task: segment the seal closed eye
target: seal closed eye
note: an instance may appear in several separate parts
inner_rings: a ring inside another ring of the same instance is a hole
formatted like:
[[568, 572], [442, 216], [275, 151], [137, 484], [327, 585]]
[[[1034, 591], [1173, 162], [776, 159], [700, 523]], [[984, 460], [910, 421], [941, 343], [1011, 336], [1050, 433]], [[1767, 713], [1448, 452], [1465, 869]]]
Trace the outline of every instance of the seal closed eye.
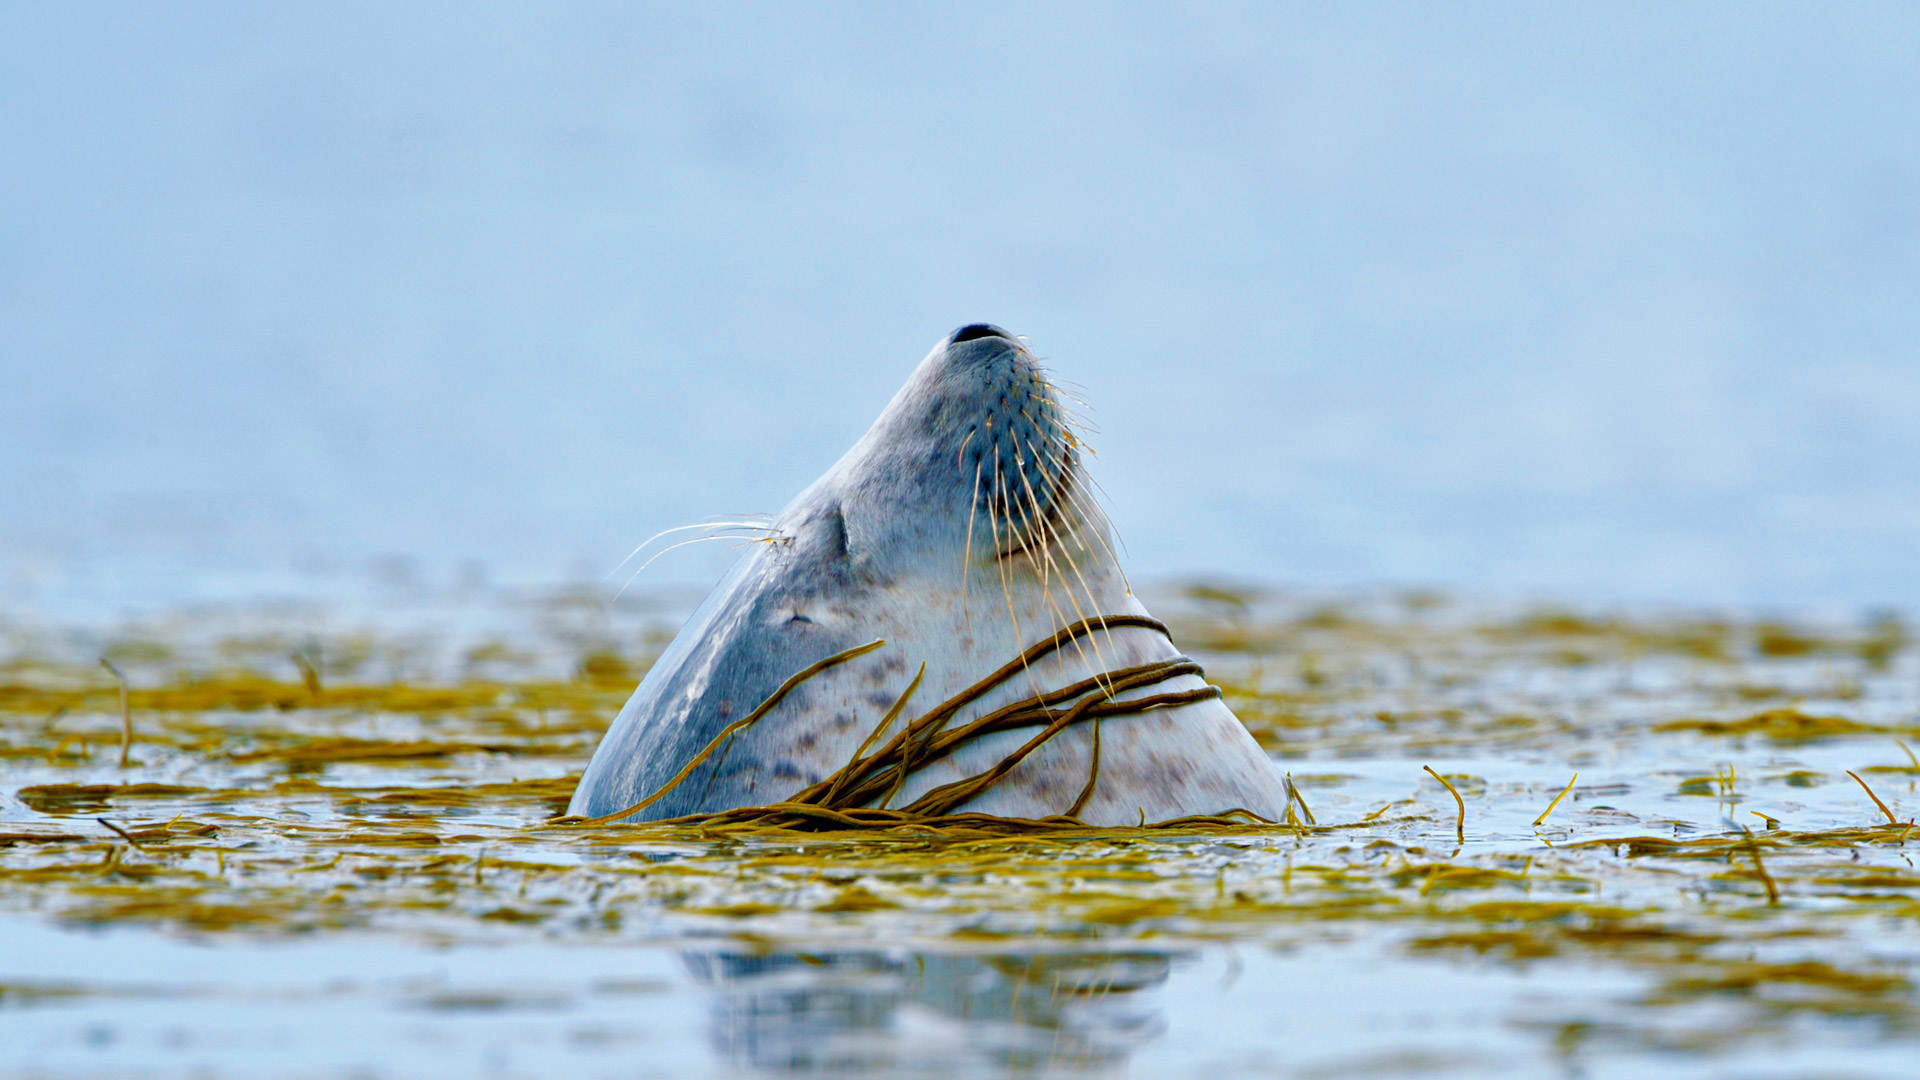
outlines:
[[1080, 441], [1061, 393], [1021, 342], [989, 323], [960, 327], [934, 347], [859, 442], [777, 516], [766, 536], [721, 581], [646, 675], [599, 745], [571, 801], [570, 814], [650, 820], [800, 799], [825, 805], [886, 806], [930, 813], [964, 810], [1022, 817], [1070, 814], [1092, 824], [1124, 824], [1241, 809], [1277, 820], [1287, 801], [1278, 773], [1241, 724], [1130, 591], [1113, 550], [1108, 519], [1088, 492]]

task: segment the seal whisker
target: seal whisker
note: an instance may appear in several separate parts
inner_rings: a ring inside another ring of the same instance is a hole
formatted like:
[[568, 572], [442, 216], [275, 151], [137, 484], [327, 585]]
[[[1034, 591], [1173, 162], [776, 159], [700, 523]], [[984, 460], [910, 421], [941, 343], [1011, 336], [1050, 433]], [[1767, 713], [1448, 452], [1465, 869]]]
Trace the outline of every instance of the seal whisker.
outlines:
[[726, 521], [699, 523], [679, 526], [663, 530], [650, 537], [635, 548], [603, 577], [603, 581], [609, 579], [648, 546], [661, 538], [674, 533], [693, 530], [708, 530], [724, 528], [738, 528], [764, 532], [772, 531], [774, 527], [770, 517], [764, 521]]
[[729, 540], [748, 542], [772, 540], [776, 537], [743, 537], [732, 534], [695, 537], [677, 542], [653, 554], [638, 567], [615, 594], [616, 601], [643, 571], [662, 556], [676, 549], [693, 544], [712, 541]]
[[[1092, 587], [1079, 568], [1079, 561], [1073, 558], [1073, 549], [1068, 543], [1069, 536], [1078, 542], [1082, 552], [1091, 554], [1081, 530], [1080, 521], [1066, 521], [1066, 532], [1062, 532], [1062, 516], [1058, 511], [1063, 496], [1071, 491], [1071, 472], [1056, 464], [1056, 477], [1048, 495], [1048, 503], [1055, 511], [1041, 518], [1041, 528], [1050, 535], [1068, 561], [1082, 586], [1087, 589], [1087, 601], [1092, 604]], [[1030, 483], [1027, 487], [1027, 500], [1037, 505], [1039, 498]], [[1037, 455], [1044, 454], [1044, 450], [1037, 448]], [[1072, 517], [1081, 517], [1078, 512]]]
[[[1094, 605], [1094, 594], [1065, 543], [1061, 541], [1060, 546], [1062, 555], [1072, 567], [1087, 595], [1089, 605]], [[1110, 667], [1101, 650], [1098, 639], [1091, 641], [1098, 663], [1096, 664], [1087, 661], [1084, 648], [1080, 649], [1083, 663], [1088, 663], [1089, 668], [1104, 674]], [[1061, 579], [1065, 588], [1067, 599], [1081, 619], [1087, 619], [1086, 611], [1081, 608], [1078, 598], [1073, 593], [1072, 584], [1061, 574]], [[1052, 559], [1052, 544], [1043, 542], [1042, 554], [1052, 572], [1059, 573]], [[1027, 484], [1027, 495], [1029, 502], [1034, 505], [1036, 514], [1038, 514], [1037, 498], [1030, 484]], [[1043, 535], [1054, 529], [1050, 520], [1044, 517], [1039, 521]], [[1062, 625], [1066, 622], [1065, 613], [1054, 604], [1055, 610], [1059, 612]], [[1050, 591], [1045, 595], [1049, 603], [1053, 604]], [[1016, 436], [1016, 446], [1020, 445]], [[1053, 532], [1056, 539], [1059, 533]]]
[[[1111, 501], [1110, 496], [1098, 480], [1084, 470], [1076, 468], [1077, 463], [1070, 458], [1055, 458], [1054, 463], [1065, 473], [1070, 471], [1082, 477], [1093, 486], [1093, 490], [1090, 494], [1095, 497], [1096, 505]], [[1091, 446], [1081, 440], [1078, 447], [1091, 455], [1095, 453]], [[1108, 517], [1103, 510], [1101, 517]]]
[[[1043, 591], [1050, 587], [1043, 560], [1035, 558], [1035, 551], [1045, 546], [1046, 538], [1034, 516], [1029, 514], [1027, 504], [1021, 501], [1019, 488], [1009, 479], [1005, 484], [1003, 499], [1005, 514], [1011, 524], [1018, 514], [1018, 545], [1007, 551], [1002, 558], [1011, 558], [1017, 555], [1026, 555], [1030, 563], [1039, 570], [1038, 577]], [[1015, 460], [1016, 472], [1022, 485], [1027, 484], [1024, 465], [1016, 448]], [[1018, 446], [1017, 438], [1009, 432], [1009, 441]]]
[[979, 499], [979, 487], [984, 462], [977, 461], [969, 510], [963, 551], [961, 581], [961, 594], [963, 618], [969, 631], [971, 630], [970, 613], [968, 606], [968, 588], [972, 572], [971, 551]]
[[[1057, 630], [1069, 624], [1070, 620], [1055, 598], [1053, 592], [1053, 580], [1057, 572], [1043, 528], [1038, 544], [1030, 544], [1023, 550], [1038, 569], [1042, 604], [1053, 617], [1053, 629]], [[1084, 648], [1075, 640], [1075, 650], [1081, 654], [1082, 662], [1092, 666], [1085, 654]], [[1021, 514], [1026, 517], [1024, 505]], [[1039, 559], [1033, 558], [1037, 550]], [[1073, 599], [1069, 591], [1069, 601]]]
[[[1027, 475], [1025, 446], [1014, 431], [1009, 428], [1008, 439], [1014, 450], [1015, 473], [1027, 496], [1027, 503], [1019, 502], [1020, 489], [1009, 483], [1009, 493], [1019, 511], [1024, 539], [1023, 550], [1030, 552], [1038, 545], [1045, 556], [1046, 534], [1036, 528], [1041, 524], [1037, 503], [1033, 498], [1031, 483]], [[1040, 577], [1043, 590], [1048, 589], [1049, 582], [1044, 563]]]
[[1058, 389], [1080, 404], [1087, 405], [1086, 400], [1079, 395], [1087, 391], [1085, 385], [1075, 380], [1054, 378], [1050, 374], [1047, 380], [1049, 386]]
[[[1083, 553], [1091, 554], [1083, 534], [1089, 527], [1100, 540], [1116, 570], [1120, 570], [1123, 586], [1131, 594], [1131, 589], [1117, 556], [1104, 538], [1103, 530], [1094, 526], [1093, 518], [1075, 492], [1074, 480], [1080, 472], [1074, 453], [1074, 440], [1070, 431], [1060, 431], [1064, 443], [1056, 450], [1041, 439], [1036, 441], [1031, 451], [1033, 458], [1053, 476], [1048, 505], [1056, 512], [1040, 513], [1037, 506], [1038, 500], [1029, 483], [1028, 501], [1034, 504], [1043, 535], [1043, 544], [1050, 547], [1054, 540], [1059, 543], [1092, 603], [1092, 589], [1066, 541], [1069, 535], [1078, 542]], [[1073, 520], [1067, 521], [1065, 535], [1057, 526], [1061, 515], [1057, 512], [1063, 504], [1074, 508]], [[1038, 431], [1048, 427], [1023, 407], [1019, 411]], [[1010, 431], [1017, 449], [1026, 449]], [[1043, 592], [1048, 592], [1045, 577], [1043, 573]], [[1045, 539], [1049, 532], [1053, 540]], [[1023, 480], [1027, 474], [1021, 469]]]
[[[1105, 528], [1093, 527], [1092, 531], [1106, 551], [1115, 568], [1125, 577], [1124, 568], [1119, 555], [1108, 540], [1106, 534], [1111, 531], [1124, 549], [1124, 540], [1111, 525], [1111, 517], [1106, 511], [1101, 498], [1106, 492], [1077, 461], [1055, 459], [1054, 463], [1060, 474], [1062, 493], [1068, 502], [1074, 506], [1078, 516], [1091, 526], [1104, 524]], [[1096, 490], [1081, 494], [1081, 479], [1091, 482]], [[1131, 594], [1130, 583], [1126, 587]]]
[[[1071, 556], [1053, 525], [1053, 515], [1042, 511], [1039, 500], [1025, 469], [1019, 470], [1026, 501], [1022, 508], [1022, 516], [1029, 524], [1030, 530], [1039, 532], [1037, 546], [1040, 556], [1041, 578], [1044, 598], [1060, 616], [1060, 626], [1068, 623], [1065, 614], [1052, 599], [1051, 579], [1057, 575], [1068, 592], [1068, 598], [1078, 612], [1079, 605], [1071, 590], [1071, 585], [1060, 571], [1052, 550], [1056, 543], [1060, 543], [1063, 556]], [[1027, 451], [1018, 436], [1009, 434], [1016, 448], [1016, 460], [1022, 459]], [[1035, 461], [1045, 461], [1037, 447], [1034, 452]], [[1036, 545], [1030, 544], [1028, 550], [1032, 551]]]
[[1100, 433], [1099, 427], [1086, 414], [1063, 403], [1056, 398], [1043, 394], [1037, 394], [1028, 392], [1027, 400], [1040, 402], [1057, 410], [1068, 420], [1071, 427]]
[[[1015, 450], [1016, 472], [1025, 491], [1026, 501], [1021, 504], [1018, 491], [1013, 492], [1014, 503], [1018, 507], [1027, 539], [1023, 550], [1039, 571], [1042, 602], [1055, 618], [1054, 627], [1056, 631], [1068, 625], [1070, 620], [1053, 595], [1052, 581], [1056, 576], [1060, 579], [1068, 600], [1078, 614], [1085, 618], [1070, 584], [1059, 571], [1052, 554], [1053, 543], [1046, 514], [1041, 511], [1025, 467], [1025, 448], [1017, 434], [1009, 430], [1008, 437]], [[1098, 677], [1107, 670], [1107, 663], [1097, 641], [1093, 641], [1094, 656], [1089, 658], [1079, 637], [1075, 637], [1074, 646], [1083, 664]]]
[[[1057, 449], [1042, 440], [1036, 440], [1033, 450], [1036, 461], [1052, 474], [1053, 481], [1049, 504], [1053, 505], [1063, 490], [1070, 489], [1080, 464], [1077, 451], [1083, 449], [1091, 453], [1091, 447], [1075, 436], [1069, 426], [1059, 430], [1060, 444]], [[1038, 430], [1045, 430], [1046, 425], [1022, 408], [1019, 412]]]
[[1113, 529], [1103, 510], [1088, 511], [1081, 499], [1076, 493], [1077, 485], [1072, 482], [1073, 477], [1069, 476], [1062, 484], [1065, 500], [1076, 509], [1067, 523], [1068, 530], [1078, 542], [1082, 552], [1093, 558], [1097, 554], [1086, 545], [1085, 535], [1090, 531], [1103, 550], [1114, 571], [1120, 576], [1123, 588], [1129, 596], [1133, 593], [1123, 565], [1106, 534]]
[[[1004, 597], [1016, 640], [1024, 640], [1014, 602], [1005, 559], [997, 558], [995, 562], [999, 572]], [[1004, 491], [1004, 475], [998, 467], [997, 454], [994, 484], [996, 491]], [[1038, 694], [1039, 687], [1030, 666], [1025, 664], [1023, 655], [1023, 663], [1030, 683]], [[988, 503], [990, 521], [994, 521], [994, 506], [991, 496]], [[997, 522], [993, 527], [997, 551], [999, 548]], [[1010, 539], [1012, 534], [1012, 525], [1009, 519], [1008, 527]], [[1006, 506], [1003, 493], [1001, 506]]]
[[[1102, 515], [1110, 520], [1110, 516], [1105, 514], [1104, 505], [1111, 505], [1111, 497], [1097, 479], [1083, 470], [1080, 474], [1093, 486], [1088, 496], [1094, 500], [1096, 507], [1100, 508]], [[1116, 528], [1113, 532], [1115, 540], [1119, 542], [1121, 551], [1129, 554], [1123, 537]], [[1116, 566], [1120, 562], [1116, 556]]]
[[[1129, 595], [1132, 591], [1119, 556], [1105, 534], [1112, 529], [1109, 516], [1096, 504], [1091, 510], [1078, 493], [1079, 485], [1076, 480], [1087, 475], [1076, 463], [1060, 464], [1056, 459], [1054, 463], [1059, 472], [1058, 492], [1075, 509], [1074, 520], [1068, 523], [1069, 530], [1079, 538], [1082, 550], [1091, 554], [1084, 541], [1083, 531], [1090, 531], [1103, 548], [1116, 571], [1121, 574], [1123, 585]], [[1106, 528], [1096, 527], [1105, 522]]]
[[[1017, 406], [1017, 413], [1031, 424], [1036, 434], [1032, 448], [1028, 448], [1013, 430], [1007, 432], [1015, 450], [1016, 465], [1026, 497], [1022, 510], [1029, 552], [1038, 544], [1040, 579], [1043, 600], [1057, 615], [1059, 625], [1067, 622], [1067, 616], [1052, 596], [1052, 578], [1060, 572], [1050, 550], [1055, 542], [1061, 542], [1058, 529], [1051, 527], [1051, 520], [1059, 511], [1059, 502], [1054, 496], [1067, 469], [1058, 462], [1071, 459], [1071, 425], [1059, 423], [1058, 414], [1063, 408], [1047, 393], [1035, 393], [1030, 390], [1026, 395], [1027, 400], [1041, 403], [1046, 420], [1036, 415], [1024, 405]], [[1043, 510], [1026, 466], [1029, 455], [1035, 467], [1050, 472], [1049, 499]], [[1064, 441], [1059, 455], [1051, 455], [1050, 434], [1060, 436]], [[1069, 599], [1077, 611], [1080, 607], [1072, 594], [1071, 584], [1062, 576], [1062, 584], [1067, 587]], [[1043, 375], [1036, 375], [1036, 384], [1047, 391], [1053, 389]]]
[[[999, 493], [1009, 525], [1009, 546], [999, 553], [1003, 559], [1028, 551], [1041, 541], [1027, 518], [1024, 505], [1020, 506], [1020, 525], [1018, 533], [1014, 532], [1014, 508], [1018, 503], [1012, 482], [1005, 482], [1004, 470], [997, 472], [997, 478], [1005, 485]], [[1010, 429], [1008, 435], [1009, 442], [1015, 447], [1015, 470], [1025, 483], [1025, 463], [1021, 453], [1018, 438]]]
[[[1110, 668], [1096, 640], [1091, 643], [1095, 654], [1090, 658], [1080, 640], [1075, 638], [1075, 650], [1080, 656], [1082, 664], [1098, 678], [1103, 677]], [[1053, 563], [1049, 546], [1042, 546], [1042, 554], [1053, 573], [1059, 577], [1068, 602], [1083, 621], [1087, 617], [1072, 589], [1072, 585]], [[1056, 628], [1063, 627], [1070, 623], [1066, 612], [1054, 598], [1050, 588], [1043, 588], [1043, 600], [1057, 617]], [[1063, 551], [1069, 558], [1070, 554]]]
[[[1061, 447], [1058, 460], [1070, 463], [1074, 460], [1073, 453], [1077, 447], [1086, 449], [1091, 453], [1091, 446], [1076, 434], [1081, 425], [1075, 423], [1072, 412], [1051, 399], [1030, 395], [1030, 400], [1038, 401], [1061, 415], [1045, 421], [1029, 413], [1023, 405], [1018, 411], [1038, 431], [1044, 432], [1051, 428], [1060, 436]], [[1065, 417], [1065, 422], [1060, 422], [1060, 418]]]
[[1093, 407], [1081, 393], [1086, 388], [1075, 382], [1057, 379], [1043, 369], [1037, 375], [1038, 384], [1046, 390], [1051, 397], [1066, 399], [1083, 409], [1091, 411]]

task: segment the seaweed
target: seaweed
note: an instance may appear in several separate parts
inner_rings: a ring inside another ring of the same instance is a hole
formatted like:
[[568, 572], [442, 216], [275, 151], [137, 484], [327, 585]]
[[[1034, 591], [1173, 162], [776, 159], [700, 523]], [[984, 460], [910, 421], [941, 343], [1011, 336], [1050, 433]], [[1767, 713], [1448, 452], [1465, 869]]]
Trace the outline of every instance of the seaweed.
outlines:
[[[1810, 651], [1769, 654], [1754, 624], [1546, 611], [1477, 621], [1467, 609], [1305, 601], [1245, 592], [1203, 597], [1173, 625], [1187, 657], [982, 710], [975, 699], [928, 702], [918, 673], [834, 774], [770, 805], [652, 823], [558, 821], [593, 747], [659, 638], [572, 631], [484, 648], [454, 643], [442, 673], [417, 656], [374, 679], [372, 658], [405, 653], [412, 639], [276, 629], [232, 640], [183, 618], [168, 634], [128, 631], [106, 654], [127, 676], [125, 709], [86, 638], [26, 634], [0, 669], [0, 908], [9, 917], [247, 941], [354, 933], [464, 947], [498, 943], [651, 941], [772, 956], [839, 978], [845, 949], [978, 958], [1075, 996], [1125, 992], [1126, 977], [1071, 979], [1063, 966], [1088, 950], [1162, 957], [1229, 946], [1280, 958], [1301, 947], [1388, 963], [1546, 970], [1556, 977], [1607, 971], [1627, 981], [1538, 1003], [1516, 1034], [1587, 1054], [1920, 1039], [1918, 827], [1897, 817], [1919, 770], [1908, 747], [1919, 686], [1911, 641], [1876, 630], [1793, 628]], [[1202, 662], [1228, 703], [1292, 771], [1283, 821], [1237, 812], [1098, 828], [1078, 818], [1102, 782], [1098, 749], [1055, 813], [1022, 820], [968, 811], [1018, 760], [904, 802], [909, 779], [993, 733], [1017, 750], [1077, 728], [1099, 745]], [[121, 989], [16, 980], [0, 990], [0, 1008], [70, 1003]], [[422, 1008], [491, 1009], [487, 994], [439, 987]], [[1479, 771], [1485, 782], [1419, 764], [1442, 759]], [[138, 743], [124, 770], [102, 749]], [[1553, 790], [1551, 761], [1580, 770]]]
[[[1200, 666], [1184, 656], [1109, 671], [1015, 701], [948, 731], [947, 725], [967, 707], [1076, 639], [1117, 627], [1143, 627], [1167, 633], [1165, 625], [1143, 616], [1093, 616], [1065, 627], [959, 693], [905, 724], [898, 733], [869, 755], [867, 748], [898, 716], [919, 685], [918, 676], [840, 770], [777, 803], [672, 819], [675, 823], [747, 824], [778, 828], [891, 829], [928, 824], [951, 815], [1001, 779], [1039, 747], [1073, 725], [1098, 721], [1212, 699], [1222, 694], [1216, 686], [1123, 699], [1116, 695], [1149, 688], [1177, 676], [1203, 674]], [[624, 810], [586, 820], [560, 819], [555, 824], [604, 825], [632, 815], [665, 797], [735, 734], [761, 719], [800, 684], [824, 671], [885, 645], [876, 641], [825, 658], [794, 674], [752, 711], [723, 730], [662, 786]], [[896, 812], [885, 808], [911, 775], [987, 735], [1038, 727], [1040, 731], [984, 771], [934, 788]], [[1044, 820], [1082, 825], [1071, 815], [1083, 807], [1097, 779], [1097, 756], [1088, 782], [1065, 814]]]

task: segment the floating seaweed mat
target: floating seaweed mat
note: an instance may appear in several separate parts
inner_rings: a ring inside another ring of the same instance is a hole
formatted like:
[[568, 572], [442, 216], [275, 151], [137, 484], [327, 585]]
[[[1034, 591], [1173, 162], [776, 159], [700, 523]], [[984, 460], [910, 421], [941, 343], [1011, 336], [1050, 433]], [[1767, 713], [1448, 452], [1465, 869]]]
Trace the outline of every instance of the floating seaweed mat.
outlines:
[[417, 831], [396, 833], [390, 833], [374, 830], [360, 829], [342, 836], [318, 837], [309, 842], [324, 845], [359, 845], [413, 847], [438, 847], [444, 842], [435, 834]]
[[1735, 833], [1684, 840], [1654, 836], [1611, 837], [1556, 844], [1562, 850], [1589, 848], [1624, 848], [1626, 856], [1657, 855], [1676, 857], [1721, 857], [1731, 853], [1737, 854], [1756, 846], [1765, 849], [1797, 847], [1845, 847], [1860, 844], [1902, 844], [1920, 830], [1912, 822], [1806, 831], [1775, 829], [1758, 834]]
[[327, 907], [310, 903], [304, 897], [273, 900], [250, 898], [243, 903], [219, 903], [202, 899], [194, 889], [150, 885], [130, 885], [117, 888], [97, 887], [89, 891], [89, 903], [61, 913], [64, 922], [83, 925], [102, 925], [135, 921], [172, 922], [191, 930], [213, 932], [235, 930], [305, 930], [349, 925], [352, 918], [331, 912]]
[[169, 798], [205, 794], [208, 788], [152, 783], [120, 784], [64, 784], [36, 785], [18, 789], [16, 796], [38, 813], [55, 814], [105, 810], [113, 800]]
[[0, 850], [20, 844], [49, 844], [91, 840], [97, 838], [75, 833], [47, 831], [0, 831]]
[[[1650, 1000], [1655, 1004], [1694, 999], [1707, 994], [1750, 993], [1767, 984], [1786, 984], [1823, 989], [1846, 995], [1873, 997], [1892, 994], [1904, 994], [1913, 988], [1912, 981], [1897, 973], [1850, 971], [1817, 960], [1780, 964], [1770, 964], [1751, 961], [1725, 963], [1701, 972], [1669, 979]], [[1904, 1006], [1896, 1012], [1905, 1013]]]
[[239, 763], [273, 760], [299, 764], [356, 761], [391, 761], [439, 758], [471, 753], [497, 753], [523, 756], [550, 753], [573, 753], [573, 748], [550, 748], [519, 743], [486, 743], [370, 740], [346, 737], [315, 737], [283, 746], [253, 750], [231, 755], [229, 760]]
[[344, 799], [348, 809], [373, 805], [471, 807], [502, 799], [566, 803], [580, 779], [577, 775], [557, 778], [450, 786], [369, 789], [330, 788], [315, 784], [306, 784], [300, 789], [306, 792], [333, 795]]
[[[931, 814], [873, 808], [830, 809], [807, 803], [789, 802], [631, 824], [611, 824], [614, 839], [646, 839], [654, 835], [683, 836], [690, 832], [707, 838], [718, 835], [775, 836], [788, 833], [929, 836], [957, 839], [979, 839], [1007, 837], [1097, 835], [1103, 838], [1162, 837], [1179, 834], [1216, 835], [1225, 832], [1270, 833], [1278, 828], [1289, 833], [1331, 831], [1337, 826], [1301, 827], [1274, 822], [1242, 809], [1221, 814], [1191, 816], [1131, 826], [1096, 826], [1064, 814], [1034, 819], [966, 812]], [[559, 818], [548, 824], [579, 827], [590, 823], [580, 819]]]
[[1886, 734], [1887, 729], [1867, 725], [1843, 717], [1809, 715], [1792, 708], [1779, 708], [1765, 711], [1740, 720], [1722, 721], [1699, 719], [1683, 719], [1657, 725], [1652, 729], [1657, 732], [1695, 731], [1706, 735], [1735, 735], [1760, 734], [1776, 742], [1801, 742], [1844, 735], [1861, 734]]
[[[450, 686], [417, 686], [407, 685], [315, 687], [245, 673], [154, 688], [130, 689], [129, 706], [146, 712], [195, 712], [215, 710], [255, 711], [270, 708], [282, 711], [310, 708], [353, 708], [395, 713], [434, 713], [495, 707], [508, 695], [533, 699], [550, 708], [596, 708], [611, 696], [608, 690], [593, 682], [556, 682], [511, 685], [479, 681]], [[91, 686], [56, 688], [9, 683], [0, 684], [0, 712], [46, 712], [61, 708], [76, 710], [111, 704], [117, 691], [110, 687]]]

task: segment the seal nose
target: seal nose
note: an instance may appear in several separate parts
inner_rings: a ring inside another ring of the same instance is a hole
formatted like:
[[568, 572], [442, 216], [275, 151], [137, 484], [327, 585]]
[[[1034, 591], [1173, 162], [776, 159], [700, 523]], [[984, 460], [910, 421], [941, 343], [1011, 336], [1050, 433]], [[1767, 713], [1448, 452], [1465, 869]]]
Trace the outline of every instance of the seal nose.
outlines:
[[1005, 330], [992, 324], [982, 323], [974, 323], [962, 327], [952, 333], [949, 340], [950, 344], [958, 344], [988, 337], [996, 337], [1011, 341], [1014, 337]]

